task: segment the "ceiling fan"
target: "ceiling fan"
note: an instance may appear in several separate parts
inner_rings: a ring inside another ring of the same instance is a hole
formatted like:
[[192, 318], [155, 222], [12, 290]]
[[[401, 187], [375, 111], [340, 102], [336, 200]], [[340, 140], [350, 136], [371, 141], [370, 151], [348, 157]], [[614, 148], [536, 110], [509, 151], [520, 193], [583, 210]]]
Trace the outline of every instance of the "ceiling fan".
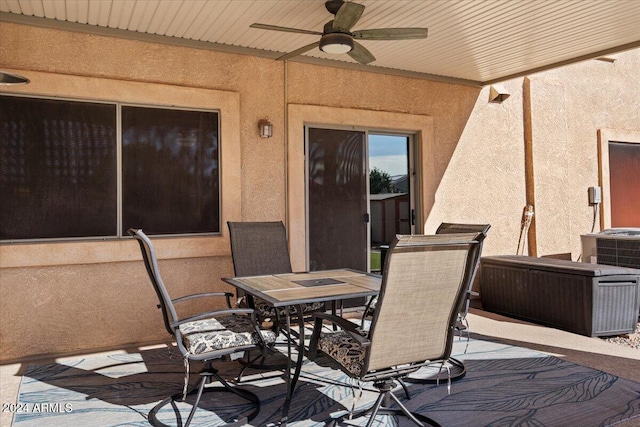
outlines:
[[365, 6], [360, 4], [342, 0], [330, 0], [325, 2], [325, 7], [331, 14], [335, 15], [334, 19], [326, 23], [322, 32], [256, 23], [249, 26], [253, 28], [322, 36], [319, 41], [310, 44], [277, 58], [277, 60], [286, 60], [318, 47], [324, 52], [336, 54], [346, 53], [359, 63], [367, 64], [372, 62], [376, 59], [371, 52], [354, 39], [367, 40], [393, 40], [422, 39], [427, 37], [428, 28], [396, 28], [368, 29], [351, 31], [364, 12]]

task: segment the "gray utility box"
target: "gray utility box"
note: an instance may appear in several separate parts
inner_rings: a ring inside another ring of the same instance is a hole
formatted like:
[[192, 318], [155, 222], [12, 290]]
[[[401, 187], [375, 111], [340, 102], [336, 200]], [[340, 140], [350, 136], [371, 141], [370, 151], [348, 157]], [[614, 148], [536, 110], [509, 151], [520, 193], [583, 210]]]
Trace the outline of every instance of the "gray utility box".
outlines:
[[586, 336], [608, 336], [634, 332], [637, 326], [640, 307], [640, 269], [635, 269], [606, 265], [579, 263], [566, 260], [520, 256], [495, 256], [481, 258], [480, 294], [484, 310], [554, 327]]

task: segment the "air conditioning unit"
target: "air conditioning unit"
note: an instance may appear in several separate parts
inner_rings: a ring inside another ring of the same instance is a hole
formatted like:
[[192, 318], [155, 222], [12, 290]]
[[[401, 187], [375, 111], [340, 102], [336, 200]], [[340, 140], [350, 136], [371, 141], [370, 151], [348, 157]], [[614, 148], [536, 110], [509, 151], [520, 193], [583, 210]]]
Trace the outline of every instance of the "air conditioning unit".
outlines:
[[583, 262], [594, 262], [601, 264], [612, 265], [640, 269], [640, 228], [615, 228], [608, 229], [596, 234], [581, 235]]

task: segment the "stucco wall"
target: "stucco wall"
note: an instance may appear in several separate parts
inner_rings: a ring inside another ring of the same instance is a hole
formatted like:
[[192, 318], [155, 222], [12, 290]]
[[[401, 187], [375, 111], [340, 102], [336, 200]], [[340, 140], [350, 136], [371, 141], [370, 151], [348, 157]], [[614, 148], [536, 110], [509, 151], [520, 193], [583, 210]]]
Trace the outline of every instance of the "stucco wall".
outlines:
[[425, 228], [428, 233], [433, 233], [441, 222], [488, 223], [492, 225], [489, 236], [484, 245], [483, 254], [500, 254], [516, 252], [520, 226], [520, 219], [525, 200], [525, 184], [522, 109], [522, 92], [520, 80], [514, 80], [501, 84], [512, 94], [504, 103], [488, 103], [489, 95], [489, 88], [485, 87], [478, 96], [468, 120], [463, 125], [462, 131], [441, 182], [435, 194], [435, 202]]
[[[157, 298], [150, 284], [143, 262], [116, 262], [96, 264], [53, 266], [37, 268], [2, 268], [2, 284], [0, 291], [2, 302], [2, 355], [7, 359], [24, 356], [80, 352], [90, 350], [112, 348], [116, 345], [132, 345], [168, 341], [170, 336], [163, 326], [161, 312], [156, 307]], [[212, 283], [218, 281], [222, 272], [233, 271], [229, 257], [208, 257], [204, 258], [170, 259], [160, 261], [163, 279], [176, 295], [210, 291]], [[197, 305], [185, 303], [183, 307], [177, 307], [185, 315], [200, 310], [225, 307], [224, 298], [216, 298]]]
[[[620, 134], [640, 135], [640, 48], [614, 55], [615, 63], [592, 60], [530, 75], [533, 154], [537, 256], [571, 252], [572, 260], [578, 260], [581, 254], [580, 234], [592, 232], [593, 208], [588, 204], [587, 187], [601, 185], [598, 175], [598, 129], [614, 129]], [[502, 103], [488, 103], [489, 87], [483, 88], [467, 121], [436, 195], [434, 207], [427, 221], [427, 231], [432, 232], [442, 220], [492, 223], [492, 227], [483, 254], [516, 254], [522, 211], [526, 203], [525, 194], [523, 103], [523, 77], [500, 83], [511, 95]], [[595, 233], [601, 229], [599, 216], [595, 225]]]
[[[538, 254], [571, 252], [575, 261], [580, 254], [580, 234], [590, 233], [592, 227], [593, 209], [588, 205], [587, 187], [599, 185], [598, 168], [597, 133], [599, 129], [614, 129], [619, 131], [640, 130], [640, 49], [612, 56], [617, 59], [613, 63], [593, 60], [531, 76], [534, 153]], [[600, 221], [596, 220], [595, 232], [600, 231]], [[634, 197], [640, 197], [639, 188]]]
[[[235, 129], [223, 142], [223, 220], [281, 220], [300, 225], [305, 213], [291, 208], [290, 195], [292, 170], [301, 166], [290, 162], [291, 145], [302, 141], [288, 138], [285, 118], [290, 106], [313, 106], [369, 112], [367, 126], [385, 128], [415, 115], [428, 124], [430, 147], [421, 160], [424, 232], [433, 232], [441, 221], [492, 223], [484, 254], [515, 253], [525, 192], [522, 110], [522, 78], [503, 83], [512, 94], [503, 104], [488, 104], [488, 89], [293, 62], [286, 64], [271, 59], [4, 23], [0, 24], [0, 67], [32, 77], [32, 85], [4, 88], [0, 91], [120, 100], [136, 95], [143, 102], [209, 107], [227, 95], [236, 100], [235, 114], [221, 113]], [[156, 341], [166, 337], [152, 291], [133, 241], [88, 243], [74, 244], [4, 245], [0, 246], [0, 359], [5, 361], [46, 354], [72, 353]], [[572, 251], [575, 255], [581, 231], [589, 229], [591, 210], [586, 204], [586, 187], [597, 184], [597, 150], [595, 138], [597, 127], [638, 129], [639, 88], [620, 90], [621, 85], [639, 81], [639, 52], [631, 52], [612, 65], [589, 62], [529, 77], [532, 81], [539, 253]], [[178, 288], [176, 294], [229, 289], [219, 278], [233, 274], [225, 222], [220, 237], [184, 239], [178, 243], [159, 238], [162, 275]], [[266, 117], [274, 124], [274, 137], [262, 140], [257, 133], [257, 120]], [[57, 255], [42, 267], [32, 260], [47, 252]], [[573, 74], [577, 66], [580, 74], [600, 70], [591, 82]]]

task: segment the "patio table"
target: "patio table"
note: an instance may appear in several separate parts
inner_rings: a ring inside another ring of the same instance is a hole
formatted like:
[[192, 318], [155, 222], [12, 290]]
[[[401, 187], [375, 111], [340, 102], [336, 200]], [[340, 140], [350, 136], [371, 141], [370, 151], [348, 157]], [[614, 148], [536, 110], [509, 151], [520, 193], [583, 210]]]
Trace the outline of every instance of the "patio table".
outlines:
[[[281, 425], [286, 426], [289, 408], [301, 370], [304, 354], [305, 333], [302, 304], [318, 302], [333, 302], [347, 298], [376, 296], [379, 292], [381, 283], [381, 276], [349, 269], [330, 270], [298, 273], [223, 278], [224, 281], [244, 291], [252, 297], [259, 297], [274, 307], [296, 307], [299, 327], [298, 352], [294, 374], [291, 376], [292, 348], [291, 338], [287, 342], [288, 352], [287, 391], [282, 411]], [[287, 336], [291, 337], [291, 327], [290, 310], [286, 309], [286, 320]]]

